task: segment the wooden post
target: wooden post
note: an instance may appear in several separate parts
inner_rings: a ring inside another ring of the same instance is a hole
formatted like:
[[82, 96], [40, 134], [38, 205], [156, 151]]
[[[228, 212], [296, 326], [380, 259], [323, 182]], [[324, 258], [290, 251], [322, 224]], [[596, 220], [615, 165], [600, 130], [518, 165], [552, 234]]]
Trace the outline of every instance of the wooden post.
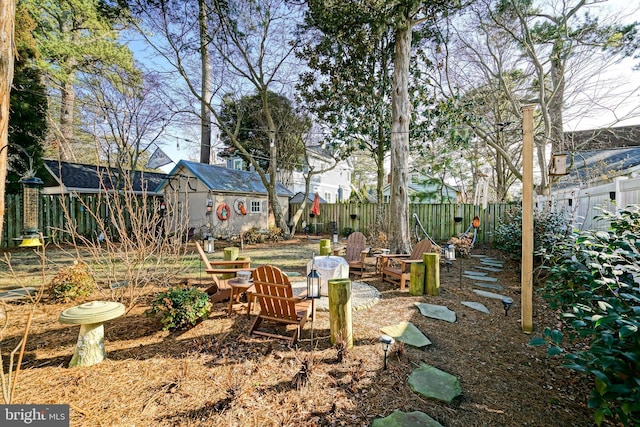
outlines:
[[415, 296], [423, 295], [425, 288], [425, 263], [411, 263], [410, 270], [410, 275], [409, 294]]
[[330, 279], [328, 282], [328, 290], [331, 343], [335, 344], [342, 341], [346, 348], [351, 348], [353, 344], [352, 317], [351, 294], [351, 280], [347, 279]]
[[522, 181], [523, 185], [522, 194], [522, 239], [521, 298], [522, 329], [525, 333], [529, 333], [533, 332], [532, 309], [533, 267], [533, 112], [536, 105], [526, 105], [521, 108], [523, 116], [523, 168]]
[[439, 296], [439, 279], [440, 275], [439, 270], [439, 254], [435, 253], [423, 253], [423, 260], [425, 267], [425, 276], [426, 294], [432, 296]]
[[[227, 247], [223, 249], [224, 253], [223, 258], [226, 261], [234, 261], [238, 259], [239, 251], [240, 250], [236, 247]], [[221, 279], [230, 279], [235, 277], [235, 274], [223, 274]]]
[[331, 255], [331, 243], [330, 239], [321, 239], [320, 242], [320, 255], [322, 256], [327, 255]]

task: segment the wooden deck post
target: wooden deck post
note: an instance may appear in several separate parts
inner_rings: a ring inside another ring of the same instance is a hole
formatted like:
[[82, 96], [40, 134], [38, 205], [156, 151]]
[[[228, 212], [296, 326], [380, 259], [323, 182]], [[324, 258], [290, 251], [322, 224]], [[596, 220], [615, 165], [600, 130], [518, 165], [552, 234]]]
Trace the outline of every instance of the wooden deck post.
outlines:
[[439, 254], [435, 253], [423, 253], [423, 261], [425, 265], [425, 276], [426, 294], [432, 296], [439, 296], [439, 279], [440, 275], [439, 268]]
[[534, 161], [533, 156], [533, 113], [536, 105], [525, 105], [521, 107], [523, 122], [523, 147], [522, 202], [522, 256], [521, 260], [522, 264], [521, 271], [521, 301], [522, 331], [530, 334], [533, 330], [532, 305], [533, 273], [533, 242], [534, 238], [533, 221], [533, 165]]
[[412, 263], [410, 267], [410, 275], [409, 294], [415, 296], [423, 295], [425, 290], [425, 263]]
[[331, 343], [335, 344], [340, 342], [344, 344], [345, 348], [353, 347], [352, 315], [351, 294], [351, 280], [347, 279], [329, 279], [328, 284], [329, 312]]

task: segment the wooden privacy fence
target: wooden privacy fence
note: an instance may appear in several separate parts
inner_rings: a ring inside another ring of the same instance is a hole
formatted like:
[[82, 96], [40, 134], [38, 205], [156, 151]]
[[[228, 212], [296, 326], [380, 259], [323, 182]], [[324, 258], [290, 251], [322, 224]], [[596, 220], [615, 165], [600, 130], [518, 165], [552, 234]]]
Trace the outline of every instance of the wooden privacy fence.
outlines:
[[[104, 224], [109, 224], [108, 204], [105, 195], [85, 194], [71, 194], [69, 195], [42, 195], [39, 204], [39, 229], [45, 237], [54, 241], [60, 241], [70, 239], [69, 233], [64, 230], [75, 229], [76, 234], [91, 238], [97, 238], [101, 231], [112, 233], [111, 226], [107, 226], [108, 230], [102, 230], [96, 218], [101, 218]], [[21, 195], [9, 194], [6, 197], [2, 244], [4, 247], [15, 246], [21, 242], [22, 226], [22, 200]], [[129, 212], [123, 212], [125, 224], [129, 224]]]
[[[483, 244], [489, 244], [493, 243], [494, 230], [505, 213], [513, 204], [489, 204], [486, 209], [472, 204], [410, 204], [410, 220], [412, 237], [415, 237], [417, 221], [413, 218], [415, 213], [425, 231], [438, 243], [443, 243], [459, 233], [466, 231], [475, 216], [481, 218], [481, 225], [478, 232], [477, 242]], [[320, 216], [311, 218], [309, 214], [311, 203], [307, 203], [303, 214], [296, 227], [296, 233], [305, 233], [304, 226], [311, 226], [308, 230], [311, 234], [331, 232], [334, 226], [341, 235], [348, 229], [364, 232], [374, 225], [378, 216], [382, 218], [383, 229], [388, 229], [389, 209], [389, 204], [322, 204], [320, 208]], [[294, 215], [301, 204], [290, 204], [290, 215]], [[460, 221], [456, 222], [459, 217]]]
[[[87, 236], [99, 234], [98, 226], [94, 217], [90, 212], [97, 212], [97, 217], [106, 218], [106, 204], [101, 202], [96, 195], [74, 195], [65, 196], [55, 195], [41, 195], [39, 207], [39, 229], [45, 237], [49, 237], [55, 241], [65, 239], [63, 231], [69, 223], [75, 225], [76, 230], [79, 234]], [[5, 221], [3, 229], [3, 247], [13, 246], [20, 243], [20, 237], [22, 233], [22, 200], [20, 194], [8, 194], [6, 198], [5, 211]]]
[[[481, 225], [478, 232], [477, 243], [490, 245], [493, 241], [494, 231], [505, 212], [513, 205], [507, 204], [489, 204], [486, 209], [472, 204], [410, 204], [410, 220], [412, 236], [422, 232], [418, 230], [415, 213], [425, 231], [438, 243], [444, 243], [451, 237], [467, 230], [476, 214], [481, 220]], [[107, 207], [103, 197], [95, 195], [42, 195], [40, 204], [39, 229], [54, 241], [63, 240], [67, 237], [61, 230], [65, 230], [70, 225], [74, 226], [77, 233], [86, 236], [97, 236], [101, 231], [92, 212], [96, 212], [98, 218], [107, 218]], [[355, 231], [366, 231], [376, 223], [376, 219], [380, 214], [384, 230], [388, 228], [389, 204], [322, 204], [319, 217], [313, 218], [308, 215], [312, 203], [308, 203], [296, 229], [297, 234], [305, 233], [304, 225], [311, 226], [310, 233], [330, 233], [334, 226], [341, 235], [348, 229]], [[6, 195], [5, 223], [3, 229], [3, 247], [12, 246], [18, 244], [22, 231], [22, 207], [20, 195]], [[292, 204], [289, 210], [290, 214], [295, 213], [300, 205]], [[457, 217], [462, 220], [456, 222]]]

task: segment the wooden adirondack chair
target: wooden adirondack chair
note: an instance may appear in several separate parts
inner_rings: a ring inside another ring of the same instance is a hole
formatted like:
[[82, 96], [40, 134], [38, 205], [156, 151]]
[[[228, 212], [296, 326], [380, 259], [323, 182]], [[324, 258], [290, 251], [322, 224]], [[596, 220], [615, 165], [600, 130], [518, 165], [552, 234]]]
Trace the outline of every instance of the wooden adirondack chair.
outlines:
[[391, 283], [400, 283], [400, 290], [404, 290], [407, 282], [410, 278], [410, 263], [423, 262], [422, 254], [426, 252], [430, 252], [432, 244], [427, 238], [417, 243], [411, 254], [393, 254], [381, 255], [382, 261], [382, 280]]
[[[311, 302], [294, 296], [291, 285], [265, 282], [253, 279], [256, 292], [253, 296], [258, 300], [260, 307], [260, 312], [256, 317], [248, 333], [252, 334], [287, 340], [292, 345], [296, 342], [306, 321], [311, 318]], [[265, 331], [259, 329], [265, 321], [273, 322], [277, 325], [286, 327], [290, 325], [295, 325], [295, 330], [292, 336]]]
[[[287, 285], [291, 286], [288, 276], [277, 267], [269, 265], [264, 265], [256, 268], [252, 271], [252, 277], [254, 281]], [[252, 304], [255, 300], [256, 289], [254, 285], [247, 290], [246, 292], [248, 304], [247, 315], [251, 313]]]
[[354, 232], [348, 236], [344, 257], [349, 265], [349, 272], [355, 275], [362, 275], [365, 270], [365, 259], [371, 248], [366, 247], [366, 238], [361, 232]]
[[206, 291], [210, 296], [210, 301], [214, 303], [223, 301], [231, 297], [231, 288], [228, 284], [226, 279], [217, 278], [219, 274], [233, 273], [244, 270], [251, 270], [250, 265], [250, 260], [224, 261], [210, 261], [200, 244], [196, 241], [195, 243], [201, 259], [205, 266], [205, 270], [210, 276], [213, 282], [213, 283]]

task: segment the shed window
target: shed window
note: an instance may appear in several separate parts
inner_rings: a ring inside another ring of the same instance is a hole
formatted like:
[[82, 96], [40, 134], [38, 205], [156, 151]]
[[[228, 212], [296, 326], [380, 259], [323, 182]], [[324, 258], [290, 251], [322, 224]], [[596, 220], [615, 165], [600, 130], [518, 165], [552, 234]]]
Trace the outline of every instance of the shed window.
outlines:
[[250, 212], [253, 213], [261, 213], [262, 211], [262, 201], [258, 200], [251, 200], [250, 205]]

